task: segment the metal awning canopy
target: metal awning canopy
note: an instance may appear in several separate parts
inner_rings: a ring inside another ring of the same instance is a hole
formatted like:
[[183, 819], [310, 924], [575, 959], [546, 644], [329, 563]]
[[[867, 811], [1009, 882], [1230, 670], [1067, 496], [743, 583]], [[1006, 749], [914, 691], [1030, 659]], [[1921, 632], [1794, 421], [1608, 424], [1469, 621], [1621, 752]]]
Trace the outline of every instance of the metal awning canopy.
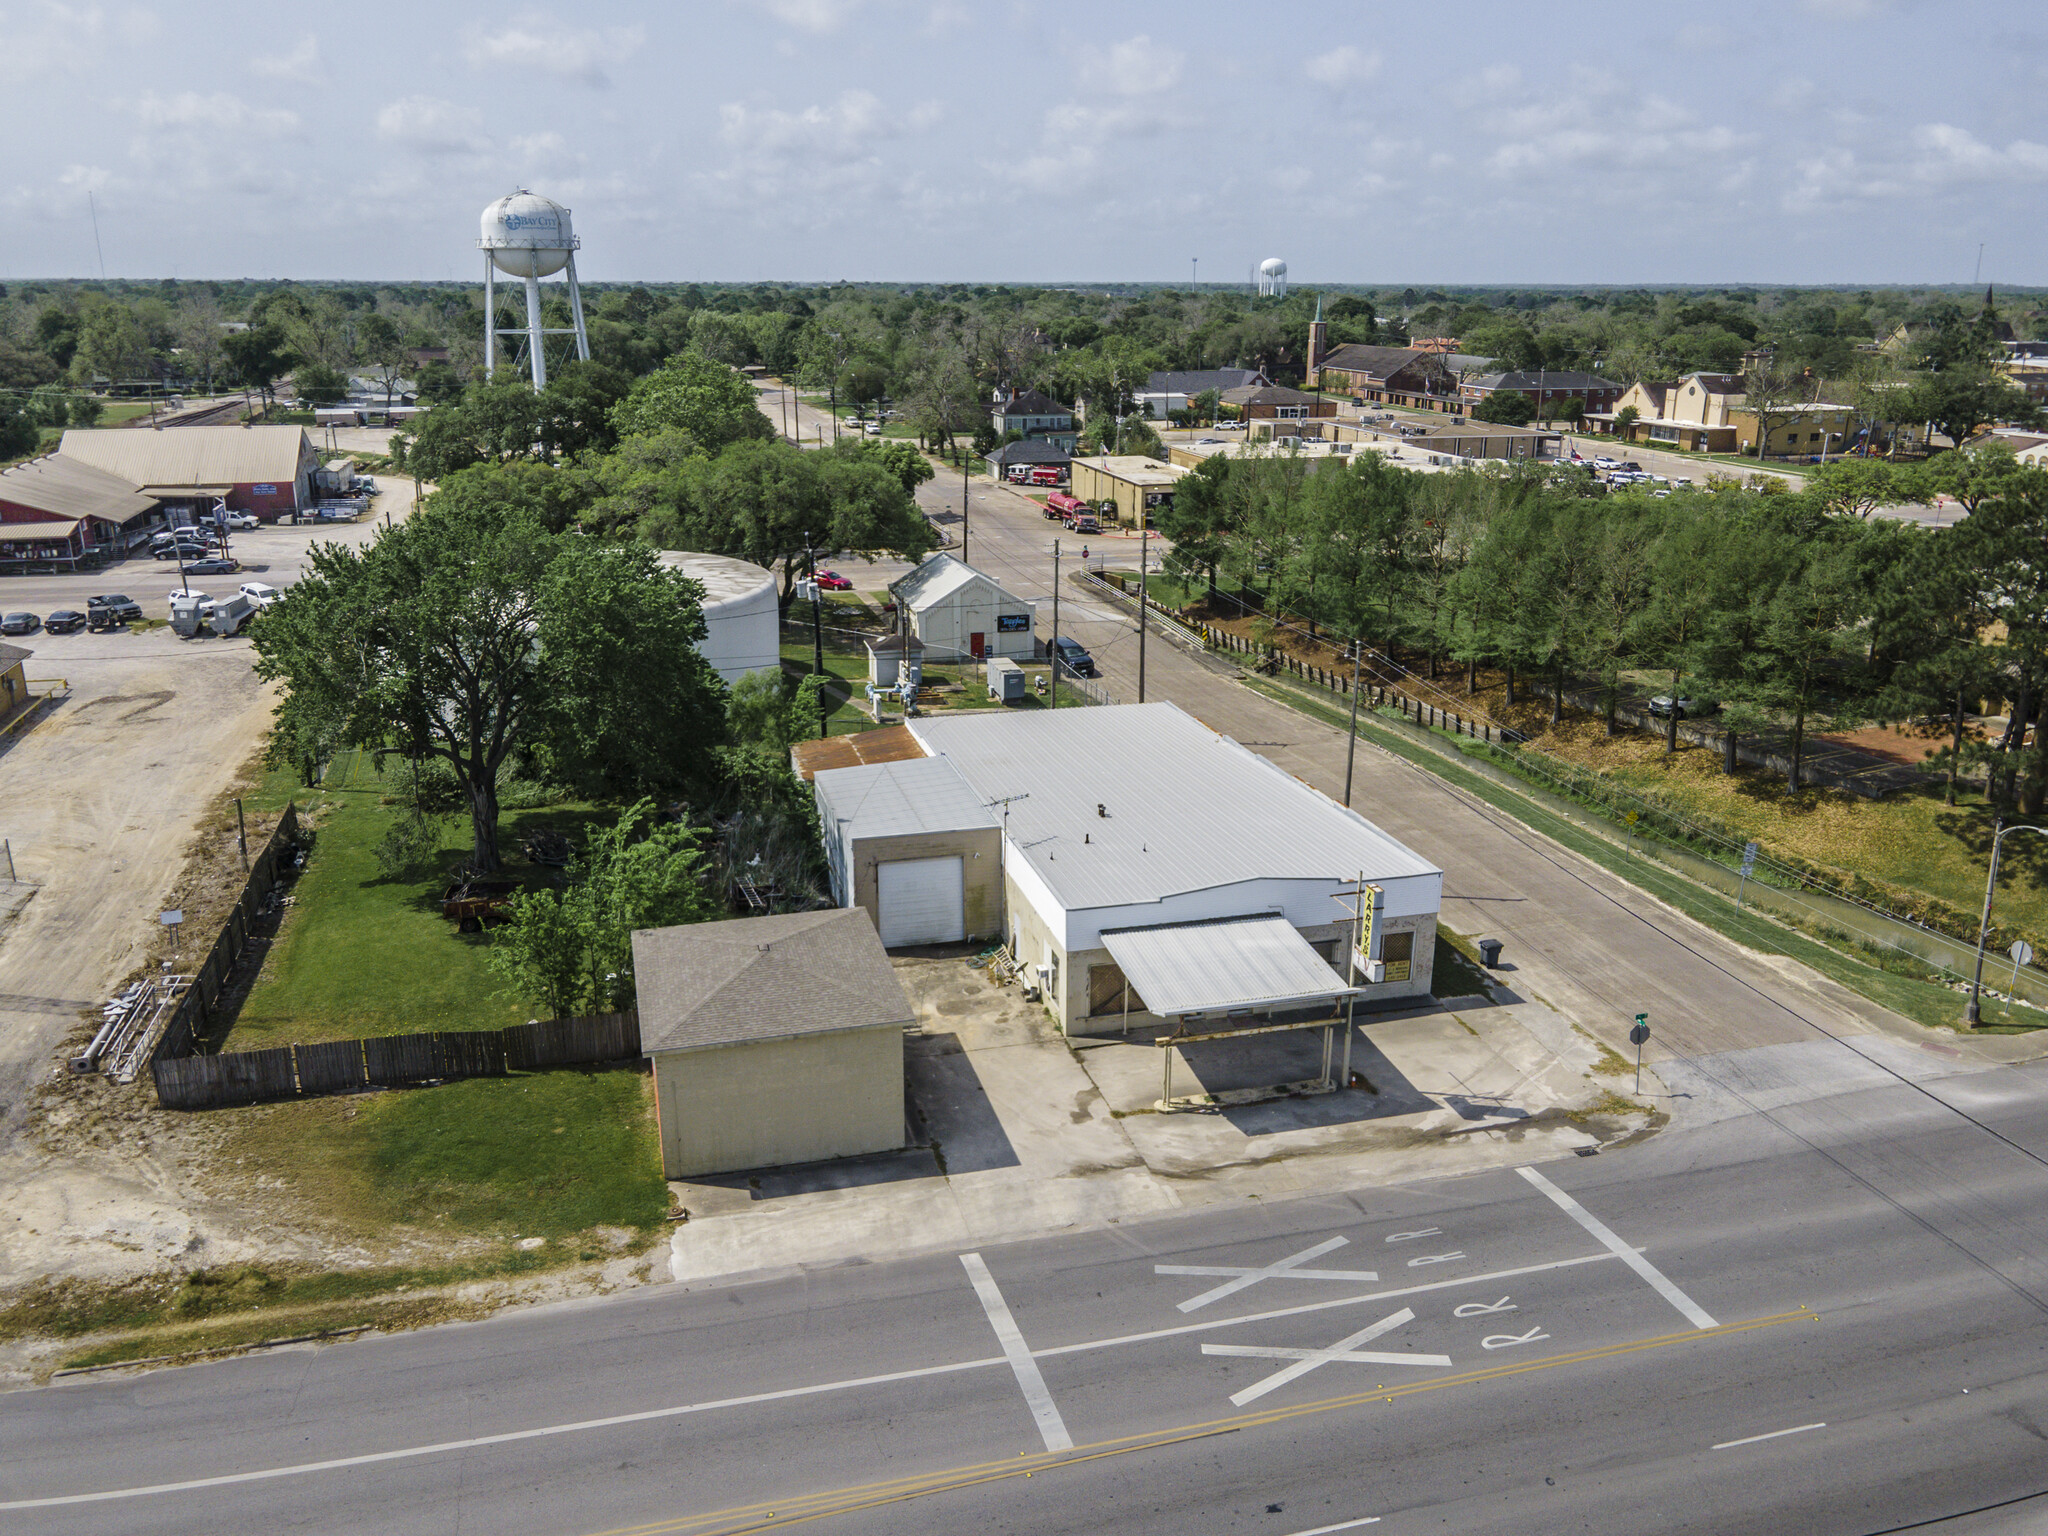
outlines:
[[1361, 992], [1341, 979], [1283, 915], [1262, 915], [1102, 933], [1102, 940], [1147, 1012], [1159, 1017], [1212, 1020], [1220, 1030], [1257, 1012], [1338, 1003]]

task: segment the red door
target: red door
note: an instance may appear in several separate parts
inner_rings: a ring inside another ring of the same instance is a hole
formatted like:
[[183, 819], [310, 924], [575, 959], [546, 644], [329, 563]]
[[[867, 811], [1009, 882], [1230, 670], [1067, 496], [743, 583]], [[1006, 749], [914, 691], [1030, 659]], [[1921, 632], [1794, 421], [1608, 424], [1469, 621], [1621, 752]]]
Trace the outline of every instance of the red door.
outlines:
[[977, 660], [983, 659], [985, 652], [985, 634], [981, 632], [975, 632], [970, 635], [970, 643], [971, 655]]

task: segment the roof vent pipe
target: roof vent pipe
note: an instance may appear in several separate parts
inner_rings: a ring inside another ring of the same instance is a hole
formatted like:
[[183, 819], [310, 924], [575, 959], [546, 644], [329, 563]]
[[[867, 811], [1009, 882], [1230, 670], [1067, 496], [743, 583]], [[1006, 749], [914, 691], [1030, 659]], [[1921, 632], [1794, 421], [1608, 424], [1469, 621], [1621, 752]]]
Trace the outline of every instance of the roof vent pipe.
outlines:
[[1102, 803], [1098, 803], [1097, 808], [1097, 813], [1099, 818], [1106, 818], [1107, 814], [1105, 805]]

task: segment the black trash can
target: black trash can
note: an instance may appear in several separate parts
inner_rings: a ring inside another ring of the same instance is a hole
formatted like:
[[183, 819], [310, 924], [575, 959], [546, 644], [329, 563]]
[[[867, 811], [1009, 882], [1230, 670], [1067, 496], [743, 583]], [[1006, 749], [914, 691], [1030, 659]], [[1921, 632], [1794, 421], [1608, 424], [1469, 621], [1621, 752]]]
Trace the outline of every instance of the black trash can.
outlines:
[[1495, 939], [1480, 939], [1478, 945], [1483, 965], [1489, 969], [1498, 969], [1503, 942]]

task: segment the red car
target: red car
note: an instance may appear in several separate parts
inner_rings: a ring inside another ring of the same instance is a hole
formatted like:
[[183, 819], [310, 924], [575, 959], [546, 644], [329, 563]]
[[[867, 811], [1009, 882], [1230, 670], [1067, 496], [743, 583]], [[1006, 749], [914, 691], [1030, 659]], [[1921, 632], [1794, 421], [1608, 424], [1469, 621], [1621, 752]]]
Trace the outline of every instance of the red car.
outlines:
[[821, 590], [836, 591], [851, 591], [853, 586], [852, 582], [830, 569], [819, 571], [816, 576], [816, 582]]

